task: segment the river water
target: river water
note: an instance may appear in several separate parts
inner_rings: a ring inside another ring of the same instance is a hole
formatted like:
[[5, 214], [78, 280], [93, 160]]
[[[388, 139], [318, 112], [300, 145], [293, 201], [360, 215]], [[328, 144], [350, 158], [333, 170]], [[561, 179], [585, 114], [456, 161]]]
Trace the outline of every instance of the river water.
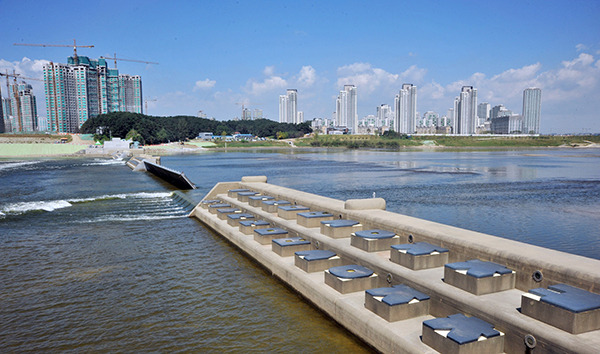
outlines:
[[[102, 159], [0, 160], [0, 352], [96, 351], [309, 352], [362, 352], [370, 349], [311, 306], [199, 222], [186, 217], [188, 211], [172, 198], [172, 188], [148, 174], [131, 172], [122, 162]], [[600, 259], [600, 150], [547, 149], [503, 151], [374, 151], [317, 150], [217, 152], [161, 158], [164, 166], [183, 171], [199, 188], [198, 196], [208, 192], [218, 181], [236, 181], [245, 175], [267, 175], [271, 183], [339, 199], [385, 197], [388, 210], [593, 258]]]

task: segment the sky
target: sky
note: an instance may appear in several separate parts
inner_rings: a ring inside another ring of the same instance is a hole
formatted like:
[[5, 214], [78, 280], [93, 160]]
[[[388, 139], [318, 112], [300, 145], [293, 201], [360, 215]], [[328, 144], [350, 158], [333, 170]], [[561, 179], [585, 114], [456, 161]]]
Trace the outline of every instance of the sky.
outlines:
[[[316, 117], [330, 118], [335, 108], [335, 99], [345, 83], [358, 86], [358, 118], [375, 113], [380, 104], [392, 105], [402, 83], [412, 83], [418, 87], [417, 112], [435, 111], [444, 116], [463, 85], [474, 86], [478, 91], [478, 103], [502, 104], [515, 113], [521, 114], [523, 89], [530, 87], [542, 88], [541, 133], [600, 133], [600, 1], [521, 0], [517, 1], [334, 1], [152, 1], [58, 1], [0, 0], [0, 71], [13, 70], [27, 77], [42, 78], [42, 66], [49, 61], [65, 63], [73, 48], [17, 46], [13, 43], [72, 44], [75, 38], [80, 45], [94, 45], [94, 48], [80, 48], [77, 54], [95, 58], [106, 56], [156, 62], [158, 65], [121, 61], [117, 63], [120, 73], [142, 76], [144, 98], [150, 115], [195, 115], [201, 110], [210, 117], [225, 121], [241, 116], [241, 106], [262, 109], [266, 118], [278, 120], [278, 98], [289, 88], [298, 89], [298, 107], [307, 121]], [[42, 81], [29, 81], [37, 98], [39, 116], [46, 116]], [[6, 88], [3, 77], [2, 92], [6, 98]]]

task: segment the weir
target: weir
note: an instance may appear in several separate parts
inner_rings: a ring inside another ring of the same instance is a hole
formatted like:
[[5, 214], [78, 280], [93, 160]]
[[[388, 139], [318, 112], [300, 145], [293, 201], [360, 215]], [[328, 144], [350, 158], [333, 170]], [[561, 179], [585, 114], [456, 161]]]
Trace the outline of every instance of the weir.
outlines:
[[[378, 350], [393, 353], [422, 353], [439, 351], [460, 353], [505, 352], [509, 353], [554, 352], [597, 353], [600, 344], [600, 261], [386, 211], [385, 200], [379, 198], [343, 201], [269, 184], [265, 176], [250, 176], [236, 182], [218, 183], [190, 213], [235, 245], [347, 329]], [[227, 216], [244, 213], [243, 219]], [[235, 210], [231, 215], [225, 209]]]
[[139, 155], [141, 156], [133, 157], [126, 162], [126, 165], [134, 171], [146, 171], [182, 190], [196, 189], [196, 187], [187, 177], [183, 172], [178, 171], [165, 167], [160, 164], [160, 157], [156, 157], [145, 155]]

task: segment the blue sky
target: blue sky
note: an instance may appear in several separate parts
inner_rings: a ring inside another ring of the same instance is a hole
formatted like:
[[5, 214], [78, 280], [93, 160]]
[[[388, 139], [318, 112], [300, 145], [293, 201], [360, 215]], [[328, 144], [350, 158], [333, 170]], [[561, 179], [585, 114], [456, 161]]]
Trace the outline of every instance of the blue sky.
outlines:
[[[278, 120], [278, 96], [288, 88], [298, 88], [298, 109], [304, 111], [305, 118], [330, 117], [335, 107], [335, 97], [344, 84], [355, 84], [358, 89], [358, 117], [376, 113], [376, 105], [391, 104], [402, 83], [414, 83], [418, 88], [418, 111], [422, 114], [430, 109], [444, 115], [463, 85], [474, 85], [478, 90], [478, 101], [504, 105], [518, 114], [522, 111], [522, 90], [533, 85], [542, 88], [542, 133], [600, 132], [600, 1], [220, 1], [56, 1], [0, 0], [0, 70], [16, 70], [26, 76], [42, 78], [41, 67], [45, 61], [65, 62], [72, 49], [13, 46], [13, 43], [70, 44], [75, 37], [80, 45], [93, 44], [95, 48], [79, 50], [79, 54], [95, 58], [117, 53], [117, 57], [159, 62], [157, 66], [119, 61], [119, 72], [142, 75], [144, 98], [157, 100], [147, 103], [151, 115], [194, 115], [200, 110], [218, 119], [226, 120], [240, 115], [240, 102], [252, 109], [261, 108], [267, 118]], [[43, 86], [31, 81], [38, 97], [39, 114], [45, 116]]]

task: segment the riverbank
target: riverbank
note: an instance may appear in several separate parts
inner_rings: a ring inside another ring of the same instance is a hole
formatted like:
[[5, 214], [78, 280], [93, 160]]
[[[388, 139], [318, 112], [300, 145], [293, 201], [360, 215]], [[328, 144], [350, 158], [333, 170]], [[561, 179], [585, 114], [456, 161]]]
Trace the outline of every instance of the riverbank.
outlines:
[[[471, 137], [436, 136], [429, 137], [423, 136], [392, 139], [374, 136], [326, 136], [318, 135], [313, 137], [281, 140], [255, 141], [219, 141], [213, 142], [194, 140], [183, 143], [176, 142], [156, 145], [147, 145], [137, 149], [129, 149], [131, 155], [146, 154], [162, 156], [202, 153], [208, 150], [217, 151], [267, 149], [300, 149], [327, 148], [350, 149], [379, 149], [399, 151], [466, 150], [478, 150], [584, 148], [600, 148], [600, 136], [551, 136], [529, 137], [487, 137], [483, 136]], [[0, 158], [17, 158], [99, 156], [110, 156], [116, 151], [106, 150], [92, 141], [75, 134], [63, 136], [69, 140], [65, 143], [59, 143], [62, 136], [40, 135], [23, 136], [15, 135], [0, 135]]]

